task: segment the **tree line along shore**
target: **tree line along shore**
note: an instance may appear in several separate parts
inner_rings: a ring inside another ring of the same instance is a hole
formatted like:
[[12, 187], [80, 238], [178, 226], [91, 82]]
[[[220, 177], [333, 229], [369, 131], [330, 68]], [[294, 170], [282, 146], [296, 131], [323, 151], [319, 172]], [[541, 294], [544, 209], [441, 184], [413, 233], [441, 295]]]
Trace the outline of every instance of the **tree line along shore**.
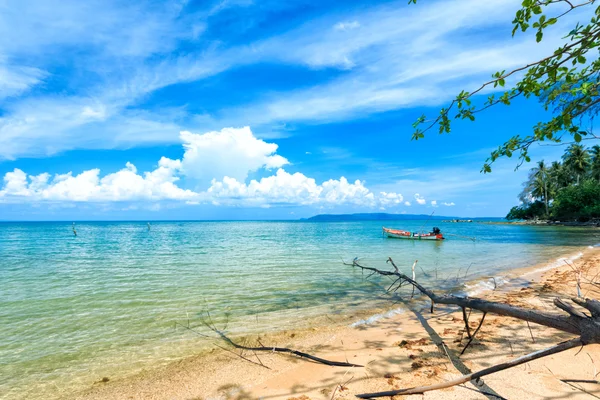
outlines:
[[572, 144], [565, 150], [561, 161], [555, 161], [548, 165], [544, 160], [538, 162], [536, 166], [529, 171], [528, 179], [523, 183], [523, 189], [519, 196], [521, 204], [512, 208], [505, 218], [510, 221], [524, 221], [528, 223], [544, 223], [582, 225], [600, 225], [600, 144], [589, 148], [579, 144]]

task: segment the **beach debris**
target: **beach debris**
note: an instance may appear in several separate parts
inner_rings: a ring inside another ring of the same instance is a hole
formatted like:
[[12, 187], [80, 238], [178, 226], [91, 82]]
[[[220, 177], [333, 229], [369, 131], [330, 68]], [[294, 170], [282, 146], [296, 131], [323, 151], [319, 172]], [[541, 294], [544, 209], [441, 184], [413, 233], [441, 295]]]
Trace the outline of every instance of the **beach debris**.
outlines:
[[430, 343], [429, 339], [425, 338], [420, 338], [422, 339], [414, 340], [403, 340], [394, 344], [396, 345], [403, 348], [410, 350], [412, 350], [414, 345], [415, 346], [422, 346], [430, 344]]
[[94, 382], [94, 384], [98, 384], [105, 383], [109, 382], [111, 380], [107, 377], [104, 377], [102, 378], [98, 381]]

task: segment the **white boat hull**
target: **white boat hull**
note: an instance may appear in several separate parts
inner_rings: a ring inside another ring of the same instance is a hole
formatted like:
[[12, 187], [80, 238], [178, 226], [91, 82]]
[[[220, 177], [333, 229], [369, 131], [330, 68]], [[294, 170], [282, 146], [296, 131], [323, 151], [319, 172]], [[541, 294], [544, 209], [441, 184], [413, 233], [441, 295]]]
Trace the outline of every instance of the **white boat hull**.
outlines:
[[407, 231], [398, 230], [386, 228], [384, 226], [383, 230], [384, 234], [389, 238], [393, 238], [409, 240], [443, 240], [444, 238], [442, 234], [423, 234], [415, 233]]

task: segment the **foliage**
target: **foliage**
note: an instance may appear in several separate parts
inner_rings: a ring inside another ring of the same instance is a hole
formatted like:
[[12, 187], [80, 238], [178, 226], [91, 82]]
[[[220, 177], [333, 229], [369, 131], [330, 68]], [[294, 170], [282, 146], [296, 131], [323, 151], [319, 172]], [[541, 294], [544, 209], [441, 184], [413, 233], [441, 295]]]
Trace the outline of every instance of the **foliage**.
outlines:
[[549, 168], [543, 161], [538, 162], [537, 166], [531, 169], [527, 181], [523, 183], [523, 190], [519, 196], [522, 204], [511, 209], [506, 218], [510, 220], [521, 219], [525, 220], [550, 217], [560, 220], [575, 220], [584, 221], [594, 218], [600, 218], [600, 184], [598, 166], [600, 162], [600, 146], [594, 146], [591, 150], [578, 144], [574, 144], [565, 150], [562, 158], [563, 162], [554, 161]]
[[569, 146], [563, 155], [563, 162], [565, 166], [575, 174], [578, 183], [581, 177], [587, 170], [590, 166], [590, 162], [591, 158], [589, 153], [582, 145], [578, 144], [574, 144]]
[[600, 218], [600, 183], [591, 179], [583, 182], [579, 185], [573, 185], [561, 190], [554, 201], [552, 209], [552, 216], [556, 219], [562, 220], [567, 219], [573, 220], [586, 221], [592, 218]]
[[559, 162], [554, 160], [551, 165], [549, 172], [549, 186], [550, 188], [549, 197], [553, 198], [559, 190], [567, 186], [571, 183], [572, 179], [572, 175], [568, 168]]
[[538, 218], [544, 214], [545, 210], [545, 206], [544, 202], [540, 201], [536, 201], [532, 203], [525, 203], [519, 206], [513, 206], [505, 218], [508, 220], [529, 220]]
[[600, 182], [600, 145], [596, 145], [592, 147], [591, 152], [592, 159], [591, 162], [591, 175], [592, 179], [594, 179]]
[[[436, 126], [440, 134], [451, 132], [451, 119], [466, 119], [474, 121], [477, 113], [499, 104], [509, 105], [516, 97], [539, 98], [545, 109], [554, 111], [553, 117], [535, 125], [531, 134], [524, 136], [516, 135], [492, 152], [482, 169], [483, 172], [491, 172], [491, 164], [501, 157], [512, 157], [513, 153], [518, 154], [520, 166], [524, 161], [529, 162], [528, 149], [533, 143], [547, 141], [558, 143], [563, 141], [563, 135], [571, 136], [575, 142], [580, 142], [584, 136], [592, 136], [592, 133], [580, 128], [585, 123], [584, 119], [591, 120], [600, 110], [600, 61], [597, 56], [600, 43], [600, 6], [594, 8], [595, 0], [522, 0], [521, 8], [517, 11], [513, 22], [513, 37], [518, 31], [525, 32], [533, 30], [537, 42], [542, 42], [545, 32], [562, 18], [576, 9], [589, 10], [589, 21], [582, 24], [578, 23], [569, 31], [565, 31], [565, 44], [543, 59], [510, 71], [500, 71], [493, 74], [492, 79], [471, 92], [463, 91], [454, 98], [447, 107], [441, 109], [439, 115], [432, 119], [422, 116], [413, 124], [414, 129], [413, 140], [423, 139], [425, 133]], [[504, 90], [499, 94], [491, 94], [483, 104], [478, 104], [474, 96], [489, 88]], [[520, 77], [513, 87], [507, 90], [503, 89], [508, 79]], [[408, 0], [416, 4], [417, 0]]]

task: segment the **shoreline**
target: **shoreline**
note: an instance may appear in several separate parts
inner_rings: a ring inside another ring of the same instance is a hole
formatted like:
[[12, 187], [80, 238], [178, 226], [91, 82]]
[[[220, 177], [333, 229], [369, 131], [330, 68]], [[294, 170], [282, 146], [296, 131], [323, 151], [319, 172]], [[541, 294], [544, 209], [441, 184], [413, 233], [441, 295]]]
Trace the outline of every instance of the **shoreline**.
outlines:
[[593, 219], [585, 222], [571, 221], [536, 220], [512, 221], [475, 221], [475, 222], [484, 224], [495, 225], [519, 225], [544, 226], [552, 226], [556, 227], [560, 226], [569, 227], [584, 227], [589, 228], [600, 227], [600, 220], [596, 219]]
[[[264, 343], [293, 348], [326, 358], [368, 365], [365, 371], [330, 367], [276, 354], [260, 354], [260, 360], [271, 369], [253, 365], [221, 350], [210, 350], [128, 377], [110, 377], [107, 382], [101, 382], [102, 377], [89, 389], [69, 395], [63, 394], [63, 398], [83, 400], [141, 398], [162, 399], [252, 399], [264, 398], [290, 399], [353, 398], [351, 394], [375, 390], [387, 390], [396, 386], [404, 387], [436, 382], [452, 373], [453, 367], [435, 354], [435, 345], [429, 344], [408, 349], [399, 349], [398, 342], [404, 340], [430, 340], [419, 319], [425, 319], [442, 337], [459, 333], [463, 321], [452, 309], [438, 307], [434, 315], [418, 311], [428, 303], [419, 297], [407, 307], [403, 304], [376, 310], [361, 310], [348, 315], [327, 316], [329, 325], [317, 325], [303, 329], [285, 330], [259, 335]], [[593, 268], [600, 268], [600, 247], [591, 246], [571, 253], [549, 263], [507, 271], [505, 284], [495, 287], [479, 288], [478, 296], [506, 301], [510, 304], [537, 305], [549, 292], [546, 288], [556, 274], [569, 275], [570, 268], [563, 260], [579, 265], [591, 263]], [[518, 336], [522, 336], [523, 343], [513, 342], [509, 347], [515, 356], [524, 354], [523, 349], [536, 348], [529, 335], [549, 336], [544, 327], [532, 327], [531, 333], [525, 325], [519, 329]], [[426, 398], [464, 398], [465, 389], [454, 389], [426, 394]], [[493, 346], [479, 343], [469, 364], [477, 371], [479, 347]], [[488, 322], [496, 329], [508, 318], [492, 316]], [[506, 331], [513, 330], [512, 335], [516, 333], [513, 323], [498, 330], [497, 336], [507, 338]], [[492, 341], [494, 336], [482, 329], [481, 342]], [[449, 347], [456, 347], [455, 338], [444, 339]], [[569, 362], [560, 354], [552, 357], [561, 360], [558, 365]], [[513, 376], [517, 371], [508, 370], [498, 376]], [[346, 388], [332, 397], [334, 390], [340, 385]], [[589, 346], [600, 360], [600, 349]], [[418, 362], [402, 353], [415, 353]], [[486, 381], [495, 381], [498, 377], [486, 377]], [[540, 380], [545, 382], [548, 377], [542, 374]], [[429, 356], [420, 356], [425, 350]], [[352, 377], [351, 383], [343, 384]], [[392, 373], [393, 378], [384, 378]], [[566, 336], [559, 333], [556, 338]], [[472, 282], [482, 282], [481, 278]]]

